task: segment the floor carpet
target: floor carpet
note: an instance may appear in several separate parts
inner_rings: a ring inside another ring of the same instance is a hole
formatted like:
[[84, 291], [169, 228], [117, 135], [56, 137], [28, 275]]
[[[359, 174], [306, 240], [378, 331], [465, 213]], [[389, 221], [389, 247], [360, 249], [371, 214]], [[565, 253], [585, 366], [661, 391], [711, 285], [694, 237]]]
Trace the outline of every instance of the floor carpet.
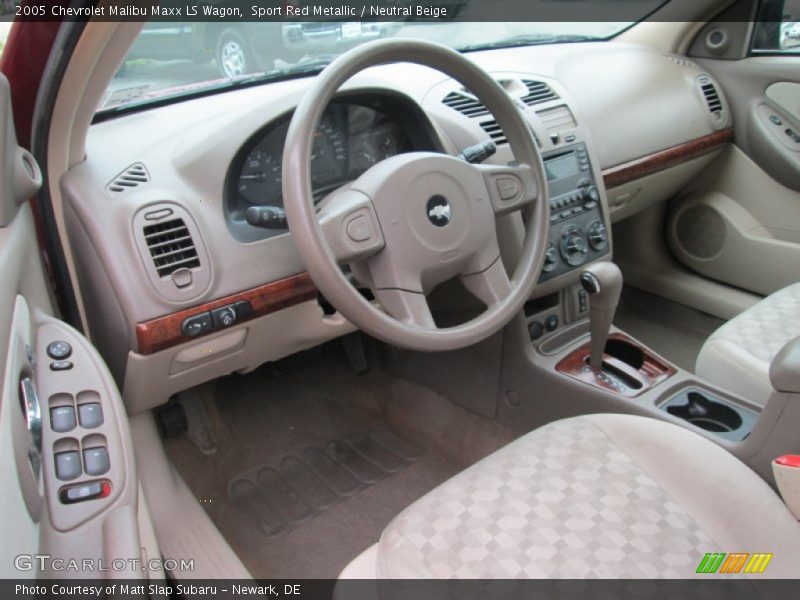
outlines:
[[725, 321], [689, 307], [637, 289], [626, 286], [623, 290], [618, 308], [614, 320], [615, 325], [647, 345], [672, 362], [693, 373], [696, 360], [704, 341]]
[[164, 442], [169, 457], [219, 529], [254, 576], [262, 578], [333, 578], [353, 558], [379, 539], [381, 532], [394, 516], [432, 488], [513, 439], [510, 430], [470, 413], [425, 387], [374, 372], [355, 376], [333, 344], [311, 362], [279, 372], [269, 365], [247, 375], [227, 376], [205, 389], [205, 405], [219, 450], [206, 457], [184, 434]]

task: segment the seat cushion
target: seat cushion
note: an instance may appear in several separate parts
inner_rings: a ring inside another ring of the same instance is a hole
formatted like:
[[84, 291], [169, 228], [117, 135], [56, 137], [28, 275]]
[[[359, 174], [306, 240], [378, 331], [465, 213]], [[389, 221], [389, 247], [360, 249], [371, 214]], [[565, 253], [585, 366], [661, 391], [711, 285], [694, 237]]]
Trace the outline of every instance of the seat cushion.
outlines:
[[740, 461], [711, 441], [678, 426], [647, 418], [624, 415], [591, 415], [558, 421], [527, 434], [449, 480], [407, 508], [388, 525], [379, 542], [376, 573], [381, 578], [613, 578], [692, 577], [706, 552], [770, 552], [775, 554], [764, 576], [796, 576], [800, 553], [800, 526], [770, 487]]
[[800, 282], [774, 293], [726, 323], [710, 336], [701, 350], [696, 363], [696, 374], [720, 386], [763, 406], [773, 391], [769, 376], [769, 364], [785, 344], [800, 335]]

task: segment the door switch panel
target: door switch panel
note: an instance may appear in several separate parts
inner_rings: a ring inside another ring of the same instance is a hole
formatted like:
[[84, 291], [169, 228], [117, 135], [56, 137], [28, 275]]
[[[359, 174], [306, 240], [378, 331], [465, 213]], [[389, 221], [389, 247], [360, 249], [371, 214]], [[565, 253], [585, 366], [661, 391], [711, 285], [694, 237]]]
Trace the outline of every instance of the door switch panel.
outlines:
[[[135, 505], [138, 486], [132, 466], [133, 457], [124, 406], [115, 382], [99, 354], [81, 334], [63, 322], [43, 316], [37, 324], [33, 354], [41, 366], [35, 373], [37, 390], [42, 400], [42, 475], [47, 513], [53, 527], [60, 532], [84, 531], [93, 532], [103, 529], [97, 521], [110, 506]], [[69, 367], [58, 370], [63, 363], [69, 363]]]

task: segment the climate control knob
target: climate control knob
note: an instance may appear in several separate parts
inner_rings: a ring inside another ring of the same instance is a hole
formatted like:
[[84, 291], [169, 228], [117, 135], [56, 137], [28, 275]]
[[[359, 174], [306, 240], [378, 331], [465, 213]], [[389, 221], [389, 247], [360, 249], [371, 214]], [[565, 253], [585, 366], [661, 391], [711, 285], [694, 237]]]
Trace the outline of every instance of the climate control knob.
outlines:
[[551, 272], [555, 270], [558, 265], [559, 260], [558, 251], [553, 243], [549, 243], [545, 256], [544, 264], [543, 269], [544, 272]]
[[601, 221], [595, 221], [590, 226], [588, 234], [589, 243], [592, 249], [599, 251], [604, 250], [608, 245], [608, 236], [606, 228]]
[[583, 263], [588, 252], [588, 247], [585, 232], [576, 226], [570, 225], [563, 230], [561, 238], [561, 245], [560, 250], [562, 258], [571, 266], [577, 266]]

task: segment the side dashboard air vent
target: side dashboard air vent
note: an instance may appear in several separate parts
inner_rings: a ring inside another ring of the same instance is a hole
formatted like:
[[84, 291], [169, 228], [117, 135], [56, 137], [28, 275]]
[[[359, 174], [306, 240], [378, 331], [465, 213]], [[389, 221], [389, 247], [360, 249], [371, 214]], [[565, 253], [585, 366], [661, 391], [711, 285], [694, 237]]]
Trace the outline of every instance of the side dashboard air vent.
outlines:
[[170, 275], [175, 271], [181, 268], [191, 269], [200, 267], [200, 261], [190, 232], [182, 218], [177, 218], [151, 225], [147, 225], [143, 228], [144, 238], [159, 277], [165, 277]]
[[496, 145], [504, 145], [508, 143], [506, 136], [498, 123], [494, 120], [481, 122], [480, 125], [485, 132], [489, 135]]
[[149, 174], [144, 164], [138, 162], [131, 165], [115, 177], [107, 186], [107, 191], [112, 194], [118, 194], [139, 186], [149, 182], [150, 178]]
[[537, 115], [540, 119], [547, 130], [557, 133], [567, 130], [572, 129], [576, 127], [576, 122], [573, 115], [570, 110], [566, 105], [561, 105], [553, 108], [537, 111]]
[[528, 90], [527, 94], [520, 98], [522, 102], [529, 106], [530, 106], [558, 99], [559, 95], [545, 82], [529, 80], [521, 80]]
[[705, 98], [706, 103], [710, 112], [715, 115], [722, 113], [723, 109], [722, 101], [720, 97], [717, 89], [713, 82], [709, 79], [704, 77], [700, 81], [701, 90]]
[[454, 91], [445, 96], [442, 101], [445, 105], [471, 118], [488, 115], [490, 113], [483, 104], [475, 98], [462, 92], [458, 92]]

